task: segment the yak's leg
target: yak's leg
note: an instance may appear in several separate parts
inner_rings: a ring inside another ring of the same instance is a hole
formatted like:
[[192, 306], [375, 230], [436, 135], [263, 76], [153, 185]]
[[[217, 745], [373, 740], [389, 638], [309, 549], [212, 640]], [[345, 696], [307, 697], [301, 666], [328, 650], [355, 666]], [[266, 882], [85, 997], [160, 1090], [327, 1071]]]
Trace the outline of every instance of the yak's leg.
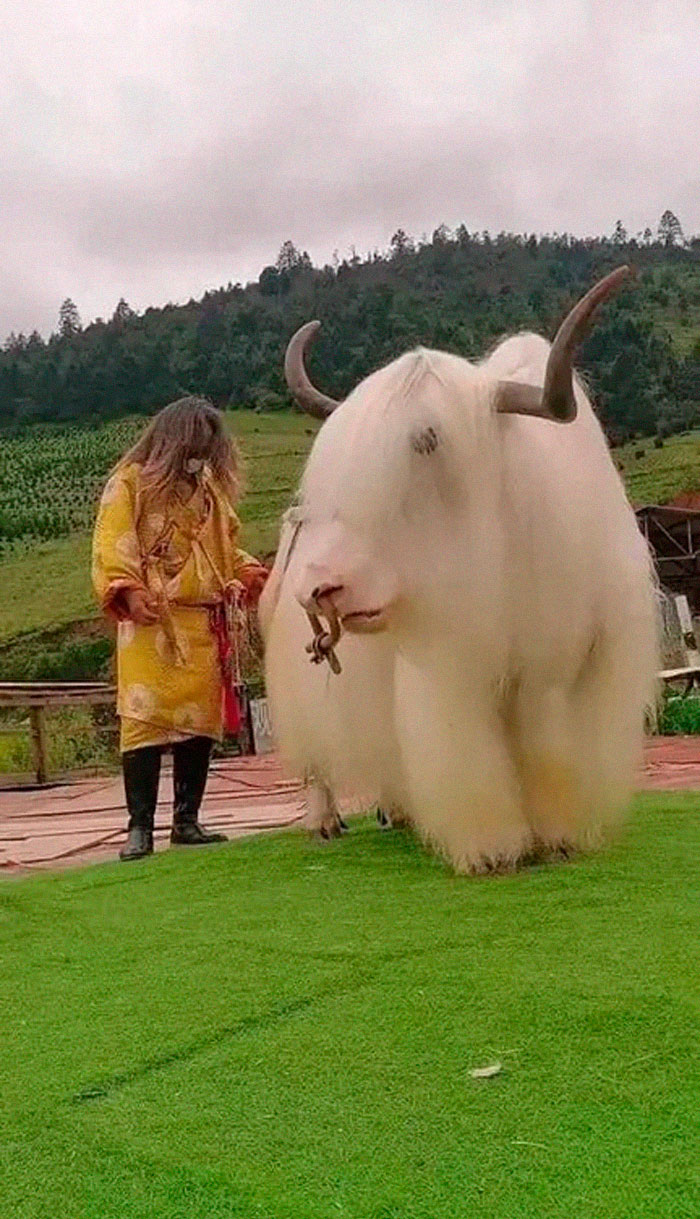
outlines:
[[460, 692], [439, 690], [419, 672], [406, 666], [397, 685], [396, 713], [402, 752], [408, 811], [417, 830], [461, 872], [478, 873], [513, 868], [531, 849], [530, 830], [522, 813], [513, 766], [500, 721], [486, 699], [467, 698]]
[[631, 619], [628, 628], [615, 638], [600, 641], [584, 669], [574, 691], [573, 710], [575, 727], [575, 745], [581, 777], [582, 807], [579, 840], [585, 846], [596, 846], [607, 828], [615, 823], [627, 804], [642, 757], [645, 712], [654, 693], [654, 672], [647, 656], [653, 656], [653, 643], [635, 636], [634, 624]]
[[396, 829], [409, 827], [411, 823], [408, 816], [401, 807], [389, 800], [382, 799], [377, 810], [377, 820], [381, 829]]
[[324, 783], [317, 780], [312, 780], [307, 787], [307, 812], [304, 821], [305, 828], [313, 835], [328, 840], [340, 836], [343, 830], [347, 828], [339, 813], [335, 799], [329, 787]]
[[524, 686], [518, 693], [514, 730], [514, 750], [520, 775], [524, 813], [532, 829], [535, 851], [545, 854], [565, 854], [579, 841], [582, 810], [582, 795], [579, 766], [574, 744], [570, 696], [562, 689], [529, 690]]

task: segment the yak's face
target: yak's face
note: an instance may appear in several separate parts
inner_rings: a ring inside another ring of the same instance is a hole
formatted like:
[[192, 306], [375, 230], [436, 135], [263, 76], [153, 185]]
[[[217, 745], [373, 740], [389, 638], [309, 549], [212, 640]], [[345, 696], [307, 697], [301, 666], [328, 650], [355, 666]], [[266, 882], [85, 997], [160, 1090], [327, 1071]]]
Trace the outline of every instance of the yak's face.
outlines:
[[345, 629], [354, 633], [373, 633], [389, 628], [399, 615], [411, 609], [431, 578], [462, 505], [465, 483], [458, 420], [444, 382], [429, 374], [419, 356], [413, 355], [368, 378], [328, 420], [316, 439], [303, 480], [296, 513], [301, 523], [289, 572], [296, 598], [305, 609], [314, 610], [320, 597], [330, 599]]
[[305, 516], [299, 540], [293, 576], [295, 597], [309, 611], [318, 610], [319, 599], [330, 599], [345, 630], [356, 633], [373, 633], [386, 629], [399, 598], [400, 586], [397, 569], [389, 557], [376, 547], [358, 530], [338, 516], [321, 520], [309, 515]]

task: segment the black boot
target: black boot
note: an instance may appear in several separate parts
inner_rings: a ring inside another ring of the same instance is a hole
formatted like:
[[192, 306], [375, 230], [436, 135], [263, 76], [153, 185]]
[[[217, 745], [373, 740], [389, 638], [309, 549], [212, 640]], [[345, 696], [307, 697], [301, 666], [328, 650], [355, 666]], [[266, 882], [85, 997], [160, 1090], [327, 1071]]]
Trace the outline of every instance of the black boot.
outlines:
[[212, 742], [209, 737], [194, 737], [173, 746], [174, 796], [174, 813], [170, 840], [172, 845], [205, 845], [226, 842], [226, 835], [208, 831], [197, 821], [207, 779]]
[[142, 858], [153, 852], [153, 831], [161, 764], [161, 749], [155, 746], [128, 751], [122, 754], [122, 764], [127, 807], [129, 814], [128, 841], [119, 854], [121, 860], [126, 861]]

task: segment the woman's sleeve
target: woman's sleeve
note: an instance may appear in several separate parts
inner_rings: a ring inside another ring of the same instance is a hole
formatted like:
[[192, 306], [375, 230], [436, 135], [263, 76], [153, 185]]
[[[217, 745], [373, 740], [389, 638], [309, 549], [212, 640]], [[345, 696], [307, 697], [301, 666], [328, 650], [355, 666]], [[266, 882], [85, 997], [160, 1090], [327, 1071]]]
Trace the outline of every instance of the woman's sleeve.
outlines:
[[267, 568], [256, 559], [238, 546], [238, 539], [240, 531], [240, 523], [236, 515], [232, 513], [231, 532], [231, 540], [234, 551], [234, 559], [233, 563], [234, 579], [244, 586], [246, 591], [259, 590], [269, 574]]
[[134, 489], [122, 473], [116, 473], [109, 481], [104, 490], [98, 511], [93, 538], [92, 557], [92, 577], [94, 590], [103, 612], [119, 621], [128, 615], [124, 596], [125, 591], [137, 589], [147, 592], [144, 582], [140, 549], [135, 524]]

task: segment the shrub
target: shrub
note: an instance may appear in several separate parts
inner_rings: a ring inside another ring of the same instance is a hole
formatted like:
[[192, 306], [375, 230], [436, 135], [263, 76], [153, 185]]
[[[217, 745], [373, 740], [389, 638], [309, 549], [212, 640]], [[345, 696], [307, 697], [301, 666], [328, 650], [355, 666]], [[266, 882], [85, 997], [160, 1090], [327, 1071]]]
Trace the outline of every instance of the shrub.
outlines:
[[700, 735], [700, 698], [696, 693], [681, 694], [674, 692], [668, 692], [664, 697], [663, 704], [658, 723], [658, 731], [663, 735]]

